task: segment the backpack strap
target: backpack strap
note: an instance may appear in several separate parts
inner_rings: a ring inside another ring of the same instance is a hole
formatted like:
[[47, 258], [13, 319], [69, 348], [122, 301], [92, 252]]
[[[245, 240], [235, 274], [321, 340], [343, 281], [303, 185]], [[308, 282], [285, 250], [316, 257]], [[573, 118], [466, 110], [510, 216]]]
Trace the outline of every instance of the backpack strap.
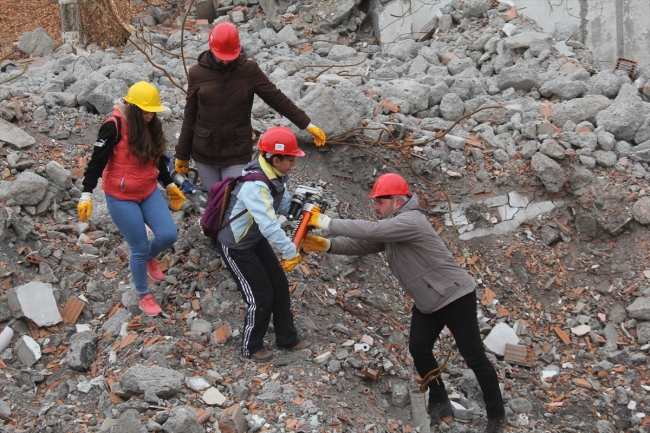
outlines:
[[[250, 181], [263, 181], [270, 188], [273, 195], [276, 194], [277, 190], [276, 188], [268, 177], [262, 173], [253, 172], [243, 176], [239, 176], [237, 179], [237, 182]], [[219, 230], [229, 225], [233, 221], [239, 218], [245, 214], [249, 210], [244, 209], [232, 217], [225, 223], [221, 226]]]
[[116, 134], [116, 140], [115, 144], [117, 145], [121, 140], [122, 138], [121, 131], [122, 123], [120, 118], [115, 116], [111, 116], [105, 121], [107, 122], [111, 121], [115, 123], [117, 133]]

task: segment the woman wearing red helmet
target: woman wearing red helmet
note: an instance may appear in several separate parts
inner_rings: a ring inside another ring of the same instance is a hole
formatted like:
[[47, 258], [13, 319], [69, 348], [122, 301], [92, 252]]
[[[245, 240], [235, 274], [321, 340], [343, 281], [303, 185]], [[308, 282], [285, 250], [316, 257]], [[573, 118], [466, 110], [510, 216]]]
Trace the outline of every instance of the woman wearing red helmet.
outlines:
[[[290, 271], [301, 261], [301, 257], [291, 240], [282, 229], [275, 213], [286, 214], [289, 209], [291, 198], [285, 187], [289, 173], [295, 166], [295, 157], [304, 157], [304, 152], [298, 148], [296, 137], [292, 131], [283, 127], [272, 127], [262, 135], [258, 144], [262, 155], [244, 167], [243, 174], [254, 172], [266, 174], [273, 187], [262, 181], [248, 181], [238, 183], [233, 190], [223, 220], [227, 221], [244, 210], [244, 217], [235, 219], [219, 232], [217, 246], [243, 297], [248, 306], [242, 336], [242, 354], [258, 362], [265, 362], [273, 358], [273, 353], [265, 349], [263, 340], [272, 315], [275, 333], [276, 346], [292, 350], [307, 349], [312, 344], [300, 340], [293, 322], [287, 278], [283, 270]], [[272, 246], [282, 253], [285, 265], [280, 265]]]
[[178, 173], [187, 173], [190, 158], [194, 159], [204, 189], [209, 190], [214, 183], [228, 176], [239, 176], [243, 167], [251, 160], [253, 152], [253, 131], [250, 119], [254, 96], [257, 95], [276, 111], [286, 117], [300, 129], [305, 129], [313, 135], [315, 144], [320, 147], [325, 144], [326, 137], [322, 130], [311, 124], [310, 118], [279, 90], [266, 76], [255, 61], [250, 59], [242, 52], [237, 28], [232, 24], [223, 22], [214, 27], [209, 37], [209, 49], [199, 55], [198, 64], [189, 69], [188, 88], [183, 123], [175, 154], [176, 159], [175, 168]]

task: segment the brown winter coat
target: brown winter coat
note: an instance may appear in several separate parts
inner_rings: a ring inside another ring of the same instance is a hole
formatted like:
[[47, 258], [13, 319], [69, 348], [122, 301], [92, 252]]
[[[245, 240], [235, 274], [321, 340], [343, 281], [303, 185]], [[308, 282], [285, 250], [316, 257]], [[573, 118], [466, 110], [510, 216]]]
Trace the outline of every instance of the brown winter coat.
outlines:
[[220, 67], [209, 50], [199, 55], [198, 64], [189, 69], [188, 90], [182, 128], [176, 149], [176, 159], [189, 160], [190, 156], [196, 161], [207, 164], [225, 166], [251, 162], [253, 142], [252, 136], [251, 113], [255, 93], [275, 110], [286, 117], [300, 129], [305, 129], [310, 123], [309, 117], [278, 89], [266, 76], [255, 61], [251, 60], [243, 53], [228, 66]]
[[404, 206], [387, 218], [377, 221], [333, 219], [329, 231], [332, 236], [330, 253], [346, 255], [363, 255], [386, 251], [386, 260], [405, 292], [413, 298], [416, 306], [422, 313], [427, 314], [437, 311], [457, 299], [475, 290], [475, 281], [464, 269], [460, 267], [442, 240], [432, 228], [418, 202], [417, 196], [413, 195]]

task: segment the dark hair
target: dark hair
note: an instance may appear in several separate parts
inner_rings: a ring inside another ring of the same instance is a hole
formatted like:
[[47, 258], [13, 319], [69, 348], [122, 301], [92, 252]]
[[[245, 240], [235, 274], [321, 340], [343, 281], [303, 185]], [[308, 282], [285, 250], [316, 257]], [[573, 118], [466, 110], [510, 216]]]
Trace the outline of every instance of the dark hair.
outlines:
[[166, 147], [167, 140], [164, 135], [161, 122], [155, 112], [153, 117], [149, 123], [145, 123], [143, 116], [144, 112], [141, 108], [133, 104], [126, 103], [126, 121], [128, 126], [129, 148], [129, 153], [133, 155], [140, 164], [148, 164], [151, 160], [156, 167]]
[[262, 155], [265, 160], [272, 166], [273, 166], [273, 158], [277, 158], [281, 161], [282, 161], [287, 158], [291, 157], [291, 155], [287, 155], [275, 154], [267, 152], [263, 152]]

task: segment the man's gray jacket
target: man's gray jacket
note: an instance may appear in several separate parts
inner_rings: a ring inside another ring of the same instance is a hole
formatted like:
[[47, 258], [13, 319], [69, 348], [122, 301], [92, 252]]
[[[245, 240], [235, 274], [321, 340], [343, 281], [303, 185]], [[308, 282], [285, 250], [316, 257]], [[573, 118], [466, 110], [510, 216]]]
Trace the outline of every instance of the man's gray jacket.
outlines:
[[413, 298], [416, 306], [422, 313], [432, 313], [461, 297], [475, 290], [475, 281], [464, 269], [460, 267], [442, 240], [432, 228], [419, 204], [417, 196], [413, 195], [403, 207], [385, 219], [376, 221], [335, 219], [331, 221], [330, 234], [337, 237], [331, 239], [330, 253], [346, 255], [363, 255], [385, 251], [388, 264], [407, 294]]

